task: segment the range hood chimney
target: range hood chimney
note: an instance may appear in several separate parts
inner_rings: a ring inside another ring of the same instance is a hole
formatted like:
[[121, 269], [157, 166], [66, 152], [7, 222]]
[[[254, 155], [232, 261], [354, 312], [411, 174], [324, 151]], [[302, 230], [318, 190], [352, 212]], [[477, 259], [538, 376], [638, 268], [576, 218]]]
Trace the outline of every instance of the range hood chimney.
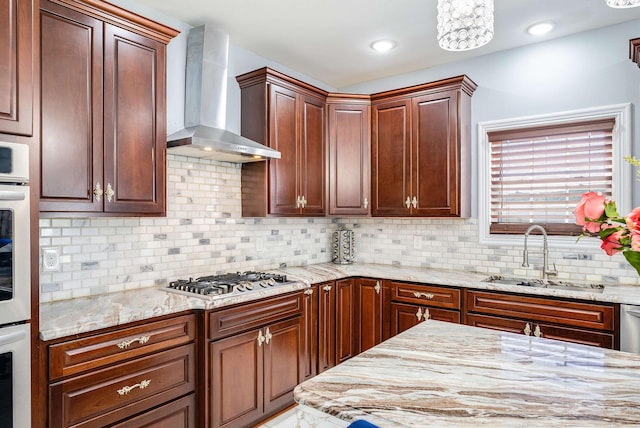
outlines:
[[167, 149], [169, 153], [181, 155], [230, 162], [243, 163], [281, 157], [280, 152], [229, 131], [225, 130], [226, 119], [228, 49], [229, 39], [227, 34], [219, 30], [206, 28], [204, 25], [190, 30], [187, 42], [186, 73], [185, 128], [167, 137]]

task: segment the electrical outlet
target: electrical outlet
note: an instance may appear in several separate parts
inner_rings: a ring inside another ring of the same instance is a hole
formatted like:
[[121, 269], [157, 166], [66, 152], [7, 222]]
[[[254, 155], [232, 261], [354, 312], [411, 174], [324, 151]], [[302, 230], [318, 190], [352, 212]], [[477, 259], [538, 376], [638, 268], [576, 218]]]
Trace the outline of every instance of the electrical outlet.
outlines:
[[43, 271], [60, 271], [59, 248], [53, 247], [42, 248], [42, 263]]

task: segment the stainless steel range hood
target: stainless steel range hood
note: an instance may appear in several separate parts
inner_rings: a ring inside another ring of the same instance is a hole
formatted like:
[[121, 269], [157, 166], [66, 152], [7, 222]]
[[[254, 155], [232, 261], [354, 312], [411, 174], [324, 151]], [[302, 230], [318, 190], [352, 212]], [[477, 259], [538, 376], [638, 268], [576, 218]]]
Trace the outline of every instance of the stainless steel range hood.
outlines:
[[221, 161], [241, 163], [259, 161], [271, 158], [281, 158], [280, 152], [229, 131], [225, 130], [226, 122], [227, 73], [228, 59], [228, 34], [218, 30], [200, 26], [190, 30], [187, 41], [185, 119], [185, 128], [167, 137], [167, 149], [169, 153]]

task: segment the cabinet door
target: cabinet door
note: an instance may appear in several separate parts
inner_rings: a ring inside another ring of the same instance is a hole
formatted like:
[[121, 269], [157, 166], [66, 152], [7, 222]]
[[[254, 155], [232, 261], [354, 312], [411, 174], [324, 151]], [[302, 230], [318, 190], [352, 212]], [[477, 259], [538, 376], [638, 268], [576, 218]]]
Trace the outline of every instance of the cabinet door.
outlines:
[[303, 379], [303, 369], [300, 358], [303, 354], [303, 325], [300, 316], [289, 320], [272, 324], [265, 329], [266, 342], [263, 346], [264, 350], [264, 410], [265, 414], [285, 407], [293, 403], [293, 390]]
[[409, 304], [391, 303], [391, 334], [395, 335], [412, 327], [419, 323], [428, 319], [461, 324], [460, 312], [456, 311]]
[[355, 335], [358, 340], [358, 344], [357, 353], [360, 353], [382, 342], [382, 329], [383, 325], [382, 312], [382, 285], [380, 280], [370, 279], [356, 279], [355, 283], [356, 291], [355, 295], [356, 329]]
[[406, 216], [410, 214], [410, 208], [406, 206], [406, 201], [410, 195], [411, 166], [410, 127], [410, 99], [376, 105], [373, 107], [372, 130], [372, 216]]
[[613, 334], [589, 330], [584, 330], [550, 324], [529, 322], [522, 320], [513, 319], [482, 315], [467, 315], [466, 320], [466, 324], [478, 327], [486, 328], [520, 334], [524, 334], [528, 329], [529, 335], [535, 335], [537, 331], [540, 337], [593, 346], [614, 349], [615, 339]]
[[299, 146], [297, 142], [298, 130], [297, 112], [298, 108], [297, 93], [270, 83], [269, 88], [269, 146], [281, 152], [281, 158], [269, 160], [269, 214], [290, 215], [296, 214], [300, 211], [296, 203], [300, 194], [297, 187], [298, 173]]
[[210, 386], [210, 413], [209, 418], [214, 428], [232, 426], [246, 426], [261, 417], [263, 413], [263, 351], [264, 343], [258, 345], [258, 329], [249, 332], [229, 337], [210, 344], [210, 373], [208, 374]]
[[303, 353], [301, 357], [304, 371], [304, 380], [311, 378], [317, 374], [318, 360], [318, 332], [319, 328], [318, 319], [319, 302], [318, 295], [320, 285], [313, 285], [312, 287], [304, 291], [303, 304], [303, 329], [304, 333], [303, 338]]
[[120, 423], [111, 426], [108, 428], [164, 428], [168, 427], [175, 428], [196, 428], [196, 405], [195, 394], [191, 394], [187, 396], [170, 402], [166, 404]]
[[103, 142], [102, 53], [103, 25], [100, 21], [46, 0], [41, 0], [41, 23], [41, 184], [40, 211], [103, 211], [103, 200], [94, 196], [93, 188], [99, 183], [103, 188]]
[[299, 189], [300, 196], [304, 198], [304, 205], [301, 212], [306, 215], [325, 215], [325, 194], [326, 184], [325, 161], [326, 155], [325, 132], [325, 109], [323, 100], [301, 95], [300, 132], [300, 143], [299, 178], [300, 182]]
[[355, 299], [354, 279], [344, 279], [336, 282], [336, 364], [343, 362], [356, 355], [356, 345], [354, 336], [355, 332], [355, 313], [354, 309]]
[[365, 215], [369, 214], [370, 186], [371, 179], [370, 170], [370, 122], [369, 115], [370, 107], [366, 105], [332, 105], [328, 107], [329, 113], [329, 215]]
[[412, 115], [412, 199], [416, 197], [416, 206], [412, 207], [412, 215], [425, 216], [448, 216], [459, 215], [458, 181], [460, 176], [459, 165], [459, 150], [457, 130], [457, 93], [453, 91], [431, 94], [413, 98], [411, 107]]
[[34, 6], [37, 2], [26, 0], [5, 0], [0, 3], [0, 133], [31, 136], [33, 131], [33, 72], [35, 59], [34, 54], [34, 12]]
[[[105, 147], [104, 166], [105, 212], [128, 212], [144, 214], [160, 214], [165, 212], [165, 147], [166, 143], [165, 102], [166, 46], [162, 43], [109, 24], [105, 24], [104, 86], [104, 141]], [[112, 197], [107, 194], [110, 186], [113, 192]]]
[[318, 307], [318, 374], [336, 365], [336, 285], [333, 281], [328, 283], [320, 284], [318, 288], [318, 298], [319, 302]]

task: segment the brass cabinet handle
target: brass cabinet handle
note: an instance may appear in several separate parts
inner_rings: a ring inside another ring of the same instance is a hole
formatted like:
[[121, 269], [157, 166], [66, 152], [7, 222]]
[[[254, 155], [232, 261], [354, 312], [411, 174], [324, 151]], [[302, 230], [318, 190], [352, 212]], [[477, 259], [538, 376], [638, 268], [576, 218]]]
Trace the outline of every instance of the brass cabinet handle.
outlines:
[[405, 202], [405, 205], [408, 210], [411, 206], [411, 199], [408, 195], [407, 198]]
[[307, 289], [304, 292], [305, 295], [313, 295], [313, 289], [311, 288]]
[[260, 329], [258, 335], [257, 340], [258, 346], [261, 347], [263, 343], [264, 343], [266, 339], [263, 335], [261, 330]]
[[136, 342], [137, 342], [141, 345], [145, 344], [150, 340], [150, 336], [144, 336], [144, 335], [134, 339], [125, 340], [117, 344], [117, 347], [121, 349], [128, 349], [130, 345]]
[[368, 207], [368, 198], [365, 197], [363, 201], [363, 206], [366, 210]]
[[419, 307], [418, 310], [415, 315], [416, 315], [416, 316], [419, 322], [422, 318], [422, 308]]
[[110, 183], [108, 183], [105, 192], [106, 197], [108, 202], [111, 202], [113, 195], [114, 197], [115, 192]]
[[323, 288], [323, 290], [327, 292], [331, 291], [332, 287], [331, 285], [325, 285]]
[[434, 298], [434, 294], [421, 292], [415, 292], [413, 293], [416, 298], [422, 298], [429, 299], [429, 300]]
[[425, 321], [429, 319], [430, 319], [430, 313], [428, 308], [425, 308], [424, 311], [423, 316], [423, 320], [425, 320]]
[[298, 195], [296, 199], [296, 208], [300, 208], [301, 204], [301, 199], [299, 195]]
[[376, 281], [376, 285], [375, 285], [374, 289], [376, 293], [376, 294], [380, 294], [381, 288], [380, 281]]
[[265, 343], [268, 344], [269, 344], [272, 338], [272, 334], [271, 334], [269, 329], [267, 326], [265, 333]]
[[96, 201], [100, 202], [102, 194], [104, 193], [102, 188], [100, 184], [100, 182], [97, 182], [93, 190], [93, 193], [95, 197]]
[[304, 195], [301, 198], [301, 207], [304, 208], [306, 207], [307, 201]]
[[125, 386], [122, 388], [117, 390], [117, 393], [121, 396], [127, 395], [130, 392], [136, 388], [138, 388], [142, 390], [146, 388], [150, 385], [151, 381], [152, 380], [143, 380], [139, 383], [134, 385], [129, 386]]
[[532, 331], [529, 323], [526, 323], [524, 330], [523, 328], [523, 333], [528, 336], [530, 336]]
[[411, 203], [413, 208], [417, 208], [418, 202], [416, 197], [414, 196]]
[[542, 337], [542, 333], [539, 325], [536, 325], [533, 335], [536, 337]]

